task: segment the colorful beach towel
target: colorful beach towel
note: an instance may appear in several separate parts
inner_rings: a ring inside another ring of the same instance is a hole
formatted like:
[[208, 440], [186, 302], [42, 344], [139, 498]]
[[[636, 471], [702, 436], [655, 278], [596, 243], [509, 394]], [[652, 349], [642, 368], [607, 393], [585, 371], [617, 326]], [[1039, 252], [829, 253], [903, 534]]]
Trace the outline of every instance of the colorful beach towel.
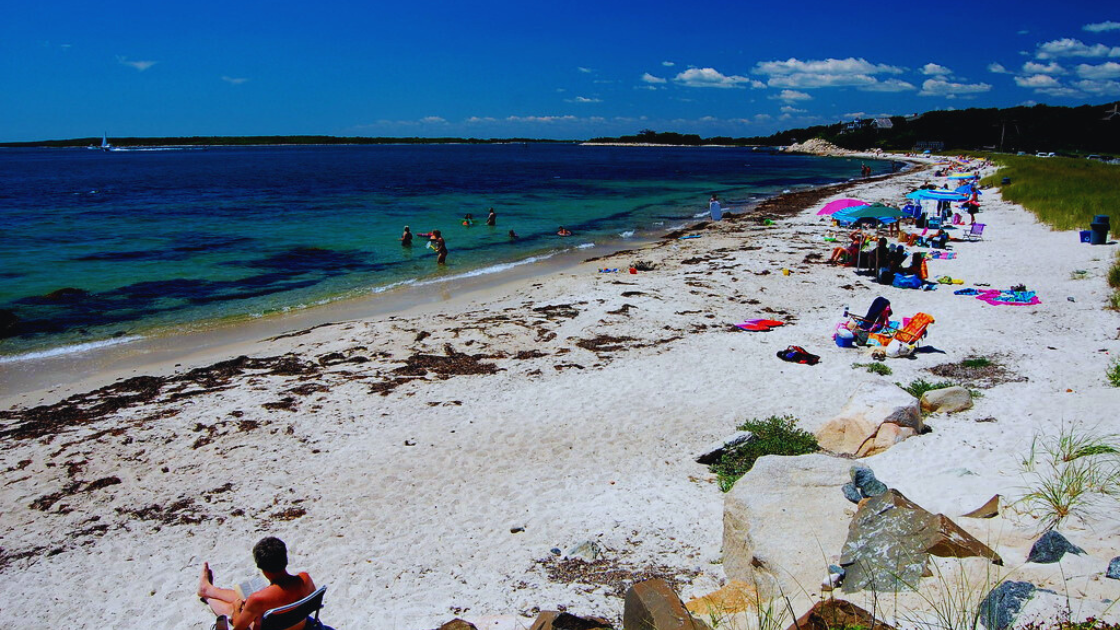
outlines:
[[775, 327], [784, 325], [784, 322], [770, 319], [752, 319], [734, 325], [742, 330], [751, 331], [768, 331]]
[[977, 295], [977, 298], [991, 305], [1034, 305], [1042, 303], [1034, 291], [989, 290], [985, 290]]

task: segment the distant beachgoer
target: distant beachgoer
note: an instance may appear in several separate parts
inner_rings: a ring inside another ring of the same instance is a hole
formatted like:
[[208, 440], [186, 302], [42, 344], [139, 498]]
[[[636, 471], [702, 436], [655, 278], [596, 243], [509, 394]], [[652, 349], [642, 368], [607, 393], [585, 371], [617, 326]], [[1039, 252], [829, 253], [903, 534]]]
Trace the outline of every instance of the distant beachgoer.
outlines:
[[517, 239], [518, 237], [514, 230], [510, 229], [508, 234], [510, 239]]
[[490, 207], [488, 216], [486, 220], [486, 226], [496, 226], [496, 213], [494, 209]]
[[437, 264], [445, 264], [448, 251], [440, 230], [433, 230], [431, 234], [430, 244], [434, 244], [434, 248], [437, 254]]
[[411, 247], [413, 238], [413, 235], [410, 230], [410, 226], [405, 226], [403, 234], [400, 240], [402, 246], [407, 247]]
[[723, 213], [720, 202], [715, 194], [713, 194], [709, 202], [709, 206], [710, 216], [712, 221], [721, 221]]
[[473, 219], [473, 214], [468, 214], [464, 215], [463, 225], [468, 227], [472, 226], [474, 222]]
[[557, 236], [565, 237], [572, 236], [572, 232], [564, 227], [565, 226], [560, 226], [557, 232]]

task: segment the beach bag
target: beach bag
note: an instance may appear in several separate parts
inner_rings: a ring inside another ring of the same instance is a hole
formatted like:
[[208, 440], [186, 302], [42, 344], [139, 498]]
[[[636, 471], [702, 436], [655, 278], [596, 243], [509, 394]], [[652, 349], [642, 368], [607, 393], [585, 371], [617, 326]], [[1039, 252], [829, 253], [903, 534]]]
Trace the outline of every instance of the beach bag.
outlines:
[[892, 286], [899, 288], [906, 288], [915, 289], [920, 288], [923, 283], [921, 279], [916, 275], [896, 274], [892, 282]]

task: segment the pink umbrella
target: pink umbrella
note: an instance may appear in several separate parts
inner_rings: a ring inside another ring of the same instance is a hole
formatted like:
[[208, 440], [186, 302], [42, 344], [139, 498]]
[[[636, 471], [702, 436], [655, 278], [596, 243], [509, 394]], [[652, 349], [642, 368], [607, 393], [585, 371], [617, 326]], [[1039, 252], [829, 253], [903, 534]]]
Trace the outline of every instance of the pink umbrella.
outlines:
[[833, 201], [826, 204], [817, 214], [820, 215], [832, 215], [840, 210], [856, 206], [865, 206], [870, 204], [867, 202], [862, 200], [851, 198], [846, 198]]

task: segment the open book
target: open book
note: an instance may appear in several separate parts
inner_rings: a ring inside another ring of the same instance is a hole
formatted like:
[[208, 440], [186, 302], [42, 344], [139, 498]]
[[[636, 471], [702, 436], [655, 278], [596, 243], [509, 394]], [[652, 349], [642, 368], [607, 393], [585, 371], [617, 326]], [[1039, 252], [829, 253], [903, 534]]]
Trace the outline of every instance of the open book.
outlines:
[[245, 600], [252, 594], [268, 587], [270, 583], [262, 575], [257, 575], [245, 581], [242, 581], [233, 587], [240, 599]]

